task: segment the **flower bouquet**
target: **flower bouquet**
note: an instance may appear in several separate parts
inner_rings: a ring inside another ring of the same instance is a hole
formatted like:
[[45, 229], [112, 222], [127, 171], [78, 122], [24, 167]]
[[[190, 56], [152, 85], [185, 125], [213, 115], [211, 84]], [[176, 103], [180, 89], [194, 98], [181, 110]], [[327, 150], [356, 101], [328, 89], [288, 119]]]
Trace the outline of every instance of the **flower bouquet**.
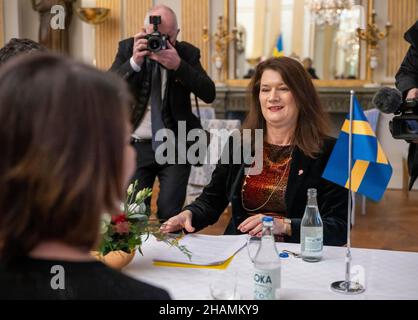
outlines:
[[110, 254], [117, 252], [119, 256], [125, 256], [126, 264], [131, 261], [137, 249], [143, 255], [141, 248], [142, 243], [148, 239], [151, 234], [157, 239], [164, 242], [171, 246], [175, 246], [188, 257], [191, 258], [191, 253], [186, 247], [179, 244], [179, 238], [175, 238], [160, 231], [161, 224], [159, 220], [150, 217], [151, 211], [149, 206], [145, 204], [145, 200], [152, 195], [152, 189], [146, 188], [136, 192], [137, 188], [137, 181], [136, 181], [128, 187], [126, 200], [121, 206], [121, 213], [114, 215], [104, 214], [101, 224], [101, 228], [102, 240], [98, 249], [99, 259], [106, 261], [106, 257]]

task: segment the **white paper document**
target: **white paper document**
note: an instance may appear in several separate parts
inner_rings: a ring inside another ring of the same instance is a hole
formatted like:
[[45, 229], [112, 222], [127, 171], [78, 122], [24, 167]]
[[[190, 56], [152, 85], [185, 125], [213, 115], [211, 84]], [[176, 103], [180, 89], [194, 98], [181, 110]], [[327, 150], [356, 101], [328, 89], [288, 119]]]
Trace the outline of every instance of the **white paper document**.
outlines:
[[168, 248], [155, 257], [153, 261], [176, 263], [199, 265], [207, 266], [214, 265], [221, 265], [235, 254], [246, 245], [248, 235], [232, 235], [216, 236], [193, 234], [188, 234], [179, 241], [180, 245], [184, 245], [192, 254], [191, 260], [177, 248], [173, 247]]

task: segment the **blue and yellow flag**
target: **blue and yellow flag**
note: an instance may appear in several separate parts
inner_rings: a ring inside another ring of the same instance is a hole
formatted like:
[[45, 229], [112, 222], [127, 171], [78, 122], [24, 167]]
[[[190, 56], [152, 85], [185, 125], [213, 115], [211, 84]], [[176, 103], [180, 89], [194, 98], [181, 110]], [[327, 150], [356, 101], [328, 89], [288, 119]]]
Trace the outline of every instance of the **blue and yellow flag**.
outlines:
[[279, 57], [284, 56], [283, 44], [283, 40], [281, 32], [280, 34], [277, 41], [276, 46], [274, 48], [273, 53], [273, 57]]
[[[382, 197], [386, 189], [392, 174], [392, 168], [365, 115], [356, 97], [354, 97], [353, 119], [352, 132], [352, 169], [351, 173], [352, 177], [351, 186], [351, 190], [361, 194], [375, 201], [379, 201]], [[348, 153], [350, 122], [349, 124], [349, 114], [345, 121], [338, 139], [335, 145], [322, 177], [348, 189], [348, 165], [349, 153]]]

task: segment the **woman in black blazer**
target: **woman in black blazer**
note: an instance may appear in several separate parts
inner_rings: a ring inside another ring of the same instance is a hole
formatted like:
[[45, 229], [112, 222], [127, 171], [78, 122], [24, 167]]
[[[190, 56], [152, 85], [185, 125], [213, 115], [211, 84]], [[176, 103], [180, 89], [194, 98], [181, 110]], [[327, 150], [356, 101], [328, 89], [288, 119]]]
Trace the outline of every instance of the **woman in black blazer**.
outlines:
[[230, 202], [232, 206], [232, 219], [226, 230], [226, 234], [247, 233], [260, 236], [262, 228], [262, 217], [266, 215], [273, 216], [275, 221], [274, 232], [280, 240], [288, 242], [300, 242], [300, 227], [307, 199], [307, 189], [316, 188], [318, 192], [318, 204], [324, 227], [324, 244], [340, 246], [346, 244], [347, 226], [347, 211], [348, 191], [340, 186], [323, 179], [322, 175], [336, 140], [328, 136], [328, 118], [320, 103], [318, 95], [309, 76], [300, 63], [290, 58], [282, 57], [269, 59], [258, 65], [249, 87], [252, 101], [249, 113], [242, 129], [263, 129], [263, 165], [261, 174], [251, 175], [251, 169], [246, 170], [246, 163], [236, 164], [232, 161], [235, 148], [231, 148], [228, 164], [219, 163], [212, 175], [211, 181], [196, 200], [176, 216], [168, 220], [162, 227], [163, 232], [172, 232], [183, 228], [188, 232], [194, 232], [216, 222]]

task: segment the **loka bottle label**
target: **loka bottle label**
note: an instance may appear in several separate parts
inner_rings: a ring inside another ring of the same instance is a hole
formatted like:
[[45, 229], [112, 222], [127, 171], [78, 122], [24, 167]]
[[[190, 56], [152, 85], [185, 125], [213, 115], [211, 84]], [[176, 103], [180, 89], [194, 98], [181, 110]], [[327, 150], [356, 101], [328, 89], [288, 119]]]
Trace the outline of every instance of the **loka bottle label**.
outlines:
[[322, 237], [307, 237], [309, 236], [305, 237], [305, 251], [310, 252], [321, 252], [323, 248], [323, 242]]
[[278, 268], [269, 270], [265, 270], [255, 269], [254, 276], [254, 300], [274, 300], [275, 298], [276, 289], [280, 288], [280, 267]]

